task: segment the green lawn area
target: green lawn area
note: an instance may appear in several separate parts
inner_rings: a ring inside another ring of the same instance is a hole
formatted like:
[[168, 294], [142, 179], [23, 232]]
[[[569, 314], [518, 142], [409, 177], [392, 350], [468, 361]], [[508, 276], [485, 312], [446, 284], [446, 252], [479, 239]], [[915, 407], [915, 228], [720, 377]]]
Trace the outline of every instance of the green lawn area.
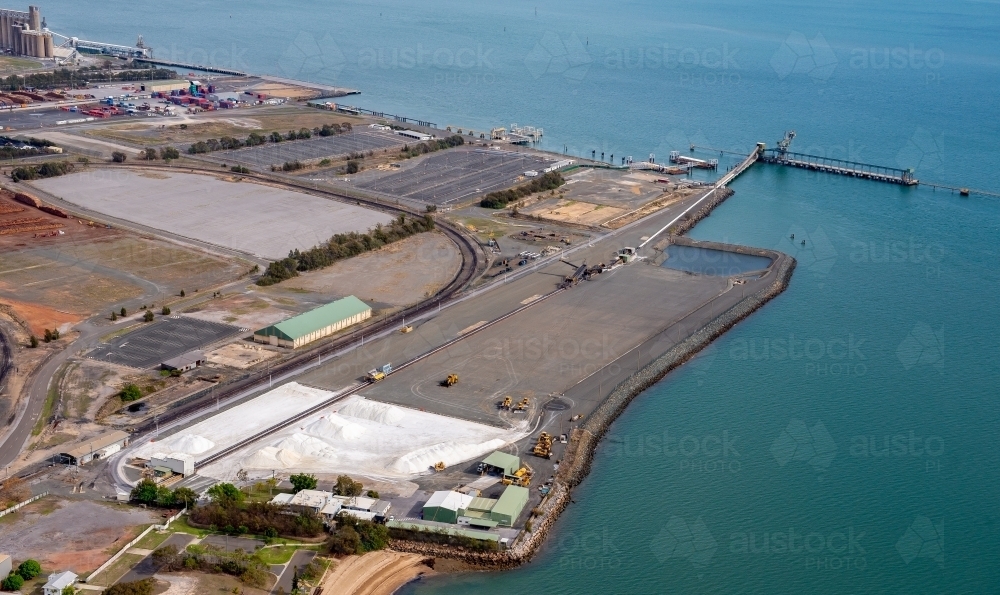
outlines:
[[169, 530], [170, 532], [191, 534], [202, 538], [212, 532], [206, 530], [193, 527], [187, 523], [187, 515], [184, 515], [170, 523]]
[[270, 546], [259, 549], [257, 552], [258, 557], [266, 564], [285, 564], [290, 561], [295, 551], [299, 549], [303, 549], [318, 550], [318, 546], [288, 546], [283, 545], [279, 546]]
[[140, 562], [145, 556], [125, 553], [108, 568], [96, 576], [94, 580], [88, 579], [88, 582], [97, 586], [109, 586], [115, 583], [122, 577], [132, 568]]
[[153, 550], [160, 546], [170, 535], [170, 532], [159, 532], [154, 530], [148, 534], [134, 546], [136, 548]]

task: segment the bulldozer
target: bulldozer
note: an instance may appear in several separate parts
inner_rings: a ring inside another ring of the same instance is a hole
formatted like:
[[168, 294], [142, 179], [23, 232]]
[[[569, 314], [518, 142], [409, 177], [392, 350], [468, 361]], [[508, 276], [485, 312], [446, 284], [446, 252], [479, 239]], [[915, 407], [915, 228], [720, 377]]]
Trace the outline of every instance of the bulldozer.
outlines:
[[515, 474], [506, 476], [500, 481], [504, 485], [516, 485], [522, 487], [529, 487], [530, 485], [532, 475], [530, 468], [523, 466], [514, 473]]
[[542, 432], [539, 436], [535, 445], [532, 451], [534, 455], [544, 458], [551, 458], [553, 439], [551, 435], [546, 432]]
[[457, 374], [449, 374], [446, 379], [441, 382], [441, 386], [448, 387], [452, 386], [458, 383], [459, 378]]
[[529, 400], [527, 397], [523, 397], [518, 403], [515, 407], [513, 411], [520, 412], [525, 412], [529, 404]]
[[510, 410], [512, 406], [512, 397], [508, 395], [509, 396], [505, 396], [501, 403], [499, 405], [500, 409]]

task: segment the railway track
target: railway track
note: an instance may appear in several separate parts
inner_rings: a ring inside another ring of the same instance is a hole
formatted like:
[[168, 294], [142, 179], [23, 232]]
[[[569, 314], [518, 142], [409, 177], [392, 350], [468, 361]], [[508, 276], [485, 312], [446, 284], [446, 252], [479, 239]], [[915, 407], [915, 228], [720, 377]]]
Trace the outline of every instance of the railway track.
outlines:
[[[320, 357], [343, 350], [357, 341], [351, 336], [345, 336], [306, 351], [253, 377], [229, 385], [181, 407], [171, 410], [158, 418], [135, 428], [136, 437], [153, 429], [157, 423], [163, 424], [195, 414], [210, 407], [214, 403], [247, 391], [267, 387], [270, 376], [278, 376], [292, 372]], [[484, 259], [477, 243], [463, 233], [441, 220], [435, 220], [436, 227], [458, 246], [462, 257], [462, 265], [449, 284], [437, 293], [426, 300], [364, 328], [365, 334], [372, 335], [401, 324], [404, 319], [414, 319], [455, 298], [475, 279], [477, 272], [484, 263]], [[238, 175], [242, 177], [272, 184], [279, 184], [318, 196], [356, 204], [380, 211], [417, 217], [423, 217], [424, 213], [380, 201], [319, 188], [302, 181], [251, 173]], [[219, 175], [218, 169], [187, 166], [168, 166], [152, 164], [126, 165], [101, 164], [96, 166], [109, 169], [133, 169], [160, 170], [172, 172]], [[70, 210], [80, 211], [71, 206]], [[95, 218], [88, 214], [86, 218]]]

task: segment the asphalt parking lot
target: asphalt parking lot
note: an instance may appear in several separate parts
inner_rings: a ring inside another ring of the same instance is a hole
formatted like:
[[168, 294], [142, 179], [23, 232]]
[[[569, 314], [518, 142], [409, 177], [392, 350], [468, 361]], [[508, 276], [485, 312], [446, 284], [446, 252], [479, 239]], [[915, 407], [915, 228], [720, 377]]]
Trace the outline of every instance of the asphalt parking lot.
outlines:
[[550, 161], [538, 155], [494, 149], [450, 149], [426, 157], [413, 164], [404, 164], [400, 171], [359, 181], [356, 186], [384, 194], [412, 199], [438, 205], [445, 205], [458, 202], [481, 193], [485, 193], [513, 186], [525, 172], [530, 170], [539, 171], [550, 165]]
[[140, 369], [145, 369], [157, 366], [164, 361], [185, 353], [239, 334], [242, 329], [228, 325], [180, 316], [170, 316], [140, 327], [92, 350], [87, 357], [95, 360], [108, 362]]
[[257, 170], [269, 170], [272, 165], [279, 165], [291, 161], [306, 161], [327, 158], [343, 157], [355, 152], [364, 152], [402, 146], [405, 142], [404, 138], [390, 133], [364, 129], [358, 129], [348, 133], [324, 137], [317, 136], [309, 139], [266, 144], [261, 146], [211, 153], [204, 157], [220, 163], [237, 164]]

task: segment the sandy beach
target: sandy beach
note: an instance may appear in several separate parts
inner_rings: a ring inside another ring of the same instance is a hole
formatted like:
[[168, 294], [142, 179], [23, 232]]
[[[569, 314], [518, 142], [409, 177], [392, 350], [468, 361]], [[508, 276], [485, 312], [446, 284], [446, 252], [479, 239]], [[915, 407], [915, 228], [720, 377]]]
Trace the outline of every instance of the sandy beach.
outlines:
[[337, 561], [335, 566], [323, 579], [321, 586], [323, 594], [352, 595], [390, 595], [403, 585], [422, 575], [434, 574], [434, 570], [425, 564], [427, 556], [389, 551], [379, 551], [360, 556], [349, 556]]

